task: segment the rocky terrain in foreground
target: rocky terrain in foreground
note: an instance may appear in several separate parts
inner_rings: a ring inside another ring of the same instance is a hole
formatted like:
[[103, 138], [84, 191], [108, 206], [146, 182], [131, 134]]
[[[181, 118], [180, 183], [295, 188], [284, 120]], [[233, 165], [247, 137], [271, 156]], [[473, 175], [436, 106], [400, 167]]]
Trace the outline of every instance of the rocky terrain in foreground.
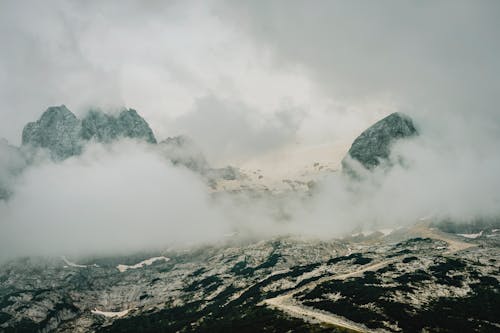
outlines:
[[13, 260], [0, 266], [0, 331], [7, 332], [254, 332], [258, 331], [281, 332], [335, 332], [357, 331], [420, 332], [424, 330], [444, 332], [497, 332], [500, 328], [498, 313], [500, 306], [500, 253], [499, 249], [500, 235], [497, 229], [483, 230], [480, 236], [470, 237], [448, 234], [426, 226], [417, 226], [410, 229], [398, 229], [389, 234], [374, 232], [368, 235], [358, 234], [339, 240], [319, 241], [284, 238], [241, 244], [230, 241], [226, 244], [174, 251], [170, 250], [124, 257], [90, 258], [26, 258]]

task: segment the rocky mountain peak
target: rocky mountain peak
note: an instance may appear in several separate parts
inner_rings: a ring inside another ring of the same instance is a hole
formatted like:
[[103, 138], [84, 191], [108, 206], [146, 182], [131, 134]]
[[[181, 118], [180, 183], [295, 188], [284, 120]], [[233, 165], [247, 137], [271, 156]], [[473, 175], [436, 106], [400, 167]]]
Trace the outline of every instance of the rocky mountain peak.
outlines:
[[149, 143], [157, 143], [152, 131], [147, 122], [133, 109], [124, 109], [117, 115], [107, 114], [97, 109], [90, 110], [83, 120], [78, 119], [65, 105], [49, 107], [36, 122], [30, 122], [23, 128], [22, 141], [23, 146], [30, 146], [36, 148], [44, 148], [49, 150], [51, 157], [55, 160], [62, 160], [72, 156], [80, 154], [83, 146], [86, 141], [93, 140], [103, 143], [108, 143], [123, 138], [131, 138], [143, 140]]
[[81, 137], [85, 140], [94, 140], [98, 142], [108, 143], [121, 138], [133, 138], [145, 141], [151, 143], [156, 143], [156, 139], [151, 129], [146, 121], [133, 109], [127, 109], [123, 110], [117, 115], [107, 114], [94, 108], [93, 110], [89, 111], [82, 121], [82, 126]]
[[156, 139], [151, 129], [146, 121], [138, 114], [136, 110], [132, 109], [128, 109], [121, 111], [116, 120], [118, 131], [121, 135], [125, 137], [132, 138], [143, 139], [150, 143], [157, 143]]
[[81, 124], [77, 117], [64, 105], [49, 107], [36, 122], [30, 122], [24, 127], [22, 135], [22, 144], [31, 146], [37, 148], [45, 148], [49, 150], [52, 157], [57, 160], [66, 158], [80, 153], [82, 149], [80, 139]]
[[352, 159], [358, 162], [366, 169], [371, 170], [378, 166], [382, 160], [388, 160], [390, 153], [392, 144], [400, 139], [407, 138], [418, 135], [418, 132], [411, 118], [403, 113], [397, 112], [391, 114], [374, 124], [359, 135], [354, 141], [346, 156], [342, 162], [342, 166], [344, 170], [352, 170]]

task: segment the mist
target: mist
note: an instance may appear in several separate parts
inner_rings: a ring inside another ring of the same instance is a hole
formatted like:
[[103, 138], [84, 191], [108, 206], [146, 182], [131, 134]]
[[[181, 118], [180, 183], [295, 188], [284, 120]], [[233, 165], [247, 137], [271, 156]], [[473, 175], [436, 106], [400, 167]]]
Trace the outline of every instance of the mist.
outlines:
[[152, 145], [126, 140], [110, 145], [92, 144], [87, 146], [83, 154], [57, 163], [48, 160], [43, 160], [25, 170], [23, 174], [15, 179], [15, 192], [12, 198], [0, 205], [1, 226], [0, 251], [3, 257], [26, 255], [86, 255], [128, 253], [136, 251], [182, 248], [211, 244], [233, 243], [250, 239], [267, 239], [279, 236], [287, 236], [326, 239], [345, 236], [357, 229], [371, 230], [404, 227], [424, 219], [437, 221], [447, 219], [462, 223], [475, 219], [496, 217], [500, 215], [498, 187], [500, 183], [495, 172], [500, 166], [500, 158], [482, 151], [452, 150], [444, 146], [438, 155], [433, 153], [432, 142], [418, 138], [395, 146], [390, 159], [406, 159], [405, 165], [368, 172], [364, 181], [355, 181], [340, 173], [334, 173], [320, 181], [311, 193], [289, 192], [279, 194], [231, 193], [212, 193], [200, 175], [180, 166], [175, 166]]
[[157, 2], [123, 1], [119, 5], [56, 0], [47, 2], [3, 1], [0, 19], [0, 136], [19, 146], [23, 125], [38, 118], [48, 106], [65, 104], [79, 116], [96, 106], [108, 110], [124, 107], [136, 108], [151, 126], [158, 140], [181, 134], [193, 139], [213, 166], [236, 165], [251, 161], [259, 168], [276, 168], [258, 164], [262, 157], [335, 144], [342, 147], [336, 155], [325, 159], [338, 166], [354, 138], [369, 126], [391, 112], [402, 111], [413, 117], [421, 135], [393, 146], [391, 158], [395, 166], [367, 173], [361, 182], [349, 179], [339, 170], [317, 180], [313, 190], [306, 193], [213, 193], [203, 177], [181, 166], [175, 166], [153, 146], [126, 140], [109, 145], [89, 144], [83, 154], [57, 163], [42, 157], [28, 167], [23, 157], [3, 144], [0, 151], [0, 183], [14, 192], [9, 200], [0, 202], [0, 254], [5, 257], [28, 255], [86, 255], [221, 243], [238, 240], [241, 236], [262, 239], [285, 235], [320, 238], [340, 237], [357, 228], [405, 227], [422, 219], [463, 221], [500, 216], [500, 153], [500, 113], [498, 109], [500, 8], [496, 1], [386, 2], [371, 3], [320, 1], [313, 6], [301, 1], [236, 3], [223, 1], [194, 2], [190, 1]]

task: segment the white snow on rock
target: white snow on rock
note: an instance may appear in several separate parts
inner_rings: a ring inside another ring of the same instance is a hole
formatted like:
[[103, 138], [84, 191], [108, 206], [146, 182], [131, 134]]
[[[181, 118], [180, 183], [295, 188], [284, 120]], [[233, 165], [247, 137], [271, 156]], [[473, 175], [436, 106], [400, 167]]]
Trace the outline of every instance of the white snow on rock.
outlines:
[[371, 230], [364, 230], [350, 235], [353, 237], [358, 237], [360, 236], [367, 237], [374, 234], [378, 232], [382, 234], [383, 234], [384, 237], [392, 233], [395, 229], [391, 228], [381, 228], [383, 229]]
[[377, 230], [382, 233], [385, 236], [387, 236], [393, 232], [395, 230], [392, 228], [384, 228]]
[[68, 260], [65, 256], [61, 256], [62, 260], [64, 261], [66, 265], [65, 267], [75, 267], [79, 268], [96, 267], [100, 267], [96, 264], [90, 265], [83, 265], [77, 264]]
[[145, 266], [148, 266], [159, 260], [169, 261], [171, 259], [163, 256], [159, 256], [161, 257], [154, 257], [140, 262], [134, 265], [126, 265], [120, 264], [116, 267], [120, 272], [124, 272], [129, 269], [134, 269], [141, 268]]
[[117, 312], [109, 312], [97, 310], [97, 308], [93, 309], [95, 310], [91, 310], [91, 313], [98, 315], [101, 315], [110, 318], [119, 318], [123, 317], [128, 314], [129, 310], [130, 311], [129, 309]]
[[483, 233], [483, 231], [480, 231], [482, 232], [471, 234], [456, 234], [458, 235], [466, 238], [473, 239], [480, 237]]

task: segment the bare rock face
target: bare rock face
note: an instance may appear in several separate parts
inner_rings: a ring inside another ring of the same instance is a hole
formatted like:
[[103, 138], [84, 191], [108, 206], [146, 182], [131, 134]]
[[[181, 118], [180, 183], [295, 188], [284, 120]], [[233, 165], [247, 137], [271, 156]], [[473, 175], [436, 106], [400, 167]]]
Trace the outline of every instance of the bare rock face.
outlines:
[[117, 140], [121, 138], [132, 138], [145, 141], [149, 143], [157, 143], [152, 131], [147, 122], [133, 109], [126, 109], [120, 112], [117, 116], [106, 114], [100, 111], [94, 110], [90, 111], [81, 122], [66, 106], [62, 105], [61, 106], [49, 107], [42, 115], [38, 121], [29, 123], [23, 128], [22, 141], [23, 146], [29, 146], [35, 148], [43, 148], [48, 149], [53, 160], [63, 160], [69, 157], [80, 154], [86, 141], [93, 140], [104, 143], [109, 143]]
[[[57, 257], [24, 257], [0, 263], [0, 332], [131, 332], [332, 332], [332, 326], [315, 326], [289, 310], [289, 303], [296, 309], [306, 309], [310, 319], [324, 320], [326, 313], [334, 316], [336, 325], [343, 318], [364, 332], [497, 332], [500, 321], [498, 314], [500, 303], [500, 274], [498, 267], [500, 234], [490, 229], [484, 237], [468, 241], [459, 253], [451, 253], [451, 247], [458, 242], [454, 235], [436, 234], [428, 228], [429, 236], [440, 238], [418, 238], [411, 229], [402, 229], [385, 236], [370, 238], [318, 241], [284, 237], [252, 242], [231, 241], [217, 245], [115, 256], [74, 258], [79, 264]], [[120, 271], [121, 263], [133, 268]], [[151, 260], [164, 255], [170, 260]]]
[[382, 119], [367, 129], [356, 138], [348, 152], [347, 156], [343, 159], [342, 164], [343, 170], [348, 173], [352, 173], [355, 168], [354, 164], [359, 164], [367, 170], [372, 170], [378, 166], [383, 161], [388, 159], [391, 151], [391, 147], [396, 141], [418, 135], [418, 131], [415, 127], [411, 118], [403, 113], [396, 112]]
[[151, 129], [146, 121], [133, 109], [128, 109], [120, 112], [117, 116], [106, 114], [101, 111], [95, 110], [91, 110], [82, 121], [81, 138], [85, 140], [95, 140], [99, 142], [108, 143], [116, 140], [120, 138], [131, 138], [143, 140], [149, 143], [156, 143], [156, 139]]
[[48, 108], [42, 115], [38, 121], [29, 123], [24, 127], [22, 135], [22, 142], [23, 146], [31, 146], [35, 148], [45, 148], [49, 150], [51, 157], [55, 160], [62, 160], [71, 156], [81, 153], [82, 148], [80, 140], [81, 123], [74, 114], [63, 105]]

